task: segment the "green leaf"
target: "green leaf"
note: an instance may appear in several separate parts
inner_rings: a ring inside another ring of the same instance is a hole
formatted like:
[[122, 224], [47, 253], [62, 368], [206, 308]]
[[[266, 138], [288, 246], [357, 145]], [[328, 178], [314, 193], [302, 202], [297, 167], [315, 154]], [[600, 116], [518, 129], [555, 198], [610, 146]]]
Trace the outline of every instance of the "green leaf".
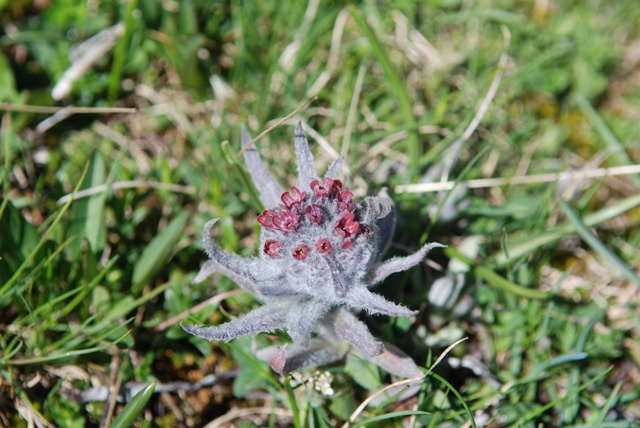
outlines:
[[377, 366], [370, 361], [358, 357], [348, 353], [346, 361], [345, 372], [354, 378], [354, 380], [365, 389], [374, 390], [382, 387], [382, 382], [380, 378], [380, 374]]
[[240, 371], [233, 384], [233, 394], [237, 397], [242, 397], [248, 392], [259, 387], [266, 387], [272, 384], [276, 386], [280, 386], [274, 381], [271, 369], [266, 362], [259, 360], [252, 352], [252, 338], [241, 338], [227, 344], [231, 349], [231, 353], [234, 361], [238, 364]]
[[[82, 252], [83, 242], [85, 238], [90, 246], [92, 252], [100, 252], [104, 247], [106, 238], [105, 209], [106, 192], [101, 193], [85, 198], [81, 199], [74, 203], [72, 218], [68, 231], [68, 236], [76, 238], [69, 245], [66, 251], [70, 258], [77, 260]], [[106, 166], [103, 157], [99, 152], [95, 152], [88, 174], [88, 180], [83, 184], [82, 190], [103, 185], [106, 179]]]
[[528, 378], [533, 378], [545, 371], [553, 367], [564, 364], [576, 361], [580, 361], [586, 359], [589, 355], [585, 352], [575, 352], [567, 354], [560, 355], [549, 360], [533, 368], [531, 372], [528, 376]]
[[13, 102], [17, 99], [18, 95], [15, 84], [15, 80], [11, 65], [4, 54], [0, 50], [0, 81], [3, 82], [0, 86], [0, 102], [8, 101]]
[[142, 289], [166, 264], [173, 253], [176, 244], [182, 235], [185, 226], [189, 218], [189, 213], [185, 211], [180, 214], [168, 224], [166, 228], [150, 242], [143, 252], [140, 258], [134, 267], [132, 293], [137, 295]]
[[33, 357], [14, 360], [8, 360], [3, 362], [3, 364], [16, 366], [33, 365], [43, 364], [43, 363], [60, 360], [71, 359], [76, 357], [106, 350], [115, 346], [129, 335], [131, 331], [128, 331], [116, 340], [105, 345], [85, 349], [63, 352], [51, 353], [41, 357]]
[[122, 73], [127, 55], [128, 49], [127, 49], [130, 42], [132, 33], [137, 20], [134, 13], [137, 5], [137, 0], [131, 0], [128, 5], [124, 21], [125, 29], [124, 34], [120, 38], [115, 48], [113, 64], [109, 78], [108, 97], [109, 104], [113, 105], [117, 99], [122, 79]]
[[133, 397], [114, 421], [111, 425], [111, 428], [128, 428], [133, 424], [136, 418], [144, 409], [147, 403], [152, 396], [156, 386], [156, 382], [152, 382], [146, 386]]

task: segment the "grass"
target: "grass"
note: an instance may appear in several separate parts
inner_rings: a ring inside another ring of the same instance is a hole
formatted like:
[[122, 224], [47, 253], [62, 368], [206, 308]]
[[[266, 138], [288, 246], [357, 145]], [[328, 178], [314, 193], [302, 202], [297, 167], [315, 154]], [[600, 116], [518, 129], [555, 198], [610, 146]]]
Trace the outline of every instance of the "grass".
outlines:
[[[1, 171], [0, 236], [0, 425], [5, 426], [158, 426], [251, 425], [317, 427], [350, 426], [501, 426], [632, 427], [640, 417], [640, 342], [639, 338], [640, 209], [638, 164], [640, 160], [638, 52], [640, 11], [632, 2], [444, 1], [365, 2], [347, 6], [342, 2], [134, 2], [19, 2], [0, 2]], [[293, 123], [300, 118], [308, 127], [318, 164], [327, 165], [338, 152], [346, 155], [346, 180], [359, 197], [386, 187], [397, 206], [399, 221], [390, 255], [407, 254], [428, 239], [449, 245], [420, 267], [391, 277], [377, 291], [422, 312], [413, 319], [365, 318], [374, 334], [408, 352], [425, 371], [457, 340], [468, 336], [438, 362], [412, 398], [382, 400], [358, 410], [370, 393], [396, 381], [368, 361], [353, 359], [321, 369], [331, 373], [334, 396], [323, 396], [312, 387], [313, 371], [281, 379], [253, 355], [252, 348], [287, 341], [286, 333], [212, 344], [184, 333], [177, 319], [214, 324], [244, 314], [259, 303], [223, 276], [198, 285], [191, 282], [205, 259], [199, 241], [204, 223], [219, 216], [217, 243], [244, 256], [256, 253], [260, 203], [237, 156], [242, 123], [256, 136], [314, 96], [318, 98], [255, 143], [281, 184], [291, 184], [294, 176], [292, 152]], [[123, 36], [80, 76], [59, 102], [50, 93], [74, 61], [70, 48], [123, 21]], [[628, 175], [567, 179], [567, 174], [623, 166]], [[439, 182], [443, 177], [456, 184], [453, 190], [422, 192], [411, 185]], [[70, 118], [51, 111], [55, 107], [76, 106]], [[483, 178], [503, 178], [505, 182], [475, 186]], [[550, 177], [546, 182], [519, 180], [525, 176]], [[218, 294], [208, 305], [189, 309]]]

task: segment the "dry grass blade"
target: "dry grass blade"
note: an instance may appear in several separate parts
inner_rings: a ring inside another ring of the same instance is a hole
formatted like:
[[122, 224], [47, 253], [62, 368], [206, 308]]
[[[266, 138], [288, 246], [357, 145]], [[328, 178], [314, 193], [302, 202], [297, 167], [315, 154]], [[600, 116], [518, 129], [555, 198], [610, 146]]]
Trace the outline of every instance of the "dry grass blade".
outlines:
[[244, 419], [253, 416], [261, 415], [261, 420], [265, 417], [269, 417], [274, 416], [278, 418], [283, 418], [291, 419], [293, 416], [293, 412], [287, 409], [262, 407], [253, 407], [249, 408], [235, 408], [223, 415], [218, 417], [207, 424], [204, 428], [219, 428], [223, 426], [227, 423], [236, 419]]
[[79, 191], [74, 194], [69, 194], [64, 196], [57, 201], [58, 206], [67, 202], [72, 198], [76, 200], [98, 194], [110, 190], [136, 188], [151, 188], [161, 190], [165, 190], [178, 193], [191, 194], [195, 194], [196, 189], [192, 186], [187, 186], [138, 180], [134, 180], [130, 181], [126, 181], [113, 183], [110, 185], [102, 185], [93, 187]]
[[[608, 168], [599, 168], [576, 171], [565, 171], [557, 173], [550, 173], [507, 178], [494, 178], [470, 180], [461, 182], [460, 184], [473, 189], [494, 187], [508, 185], [517, 185], [556, 182], [566, 180], [575, 180], [589, 178], [595, 178], [636, 174], [640, 174], [640, 165], [627, 165]], [[422, 183], [395, 186], [395, 193], [421, 193], [434, 192], [453, 189], [456, 185], [456, 181], [448, 181], [444, 182]]]
[[495, 96], [503, 76], [507, 64], [511, 35], [508, 29], [502, 26], [505, 47], [497, 66], [498, 71], [493, 80], [490, 87], [480, 105], [474, 117], [460, 138], [452, 143], [444, 157], [444, 165], [441, 177], [441, 182], [447, 182], [450, 172], [458, 158], [463, 145], [471, 136], [488, 110], [489, 107]]
[[174, 325], [183, 319], [192, 314], [207, 306], [221, 301], [233, 296], [240, 294], [246, 293], [246, 291], [241, 289], [236, 289], [216, 295], [200, 303], [177, 315], [159, 324], [155, 329], [157, 331], [162, 331], [171, 326]]
[[414, 383], [423, 381], [429, 374], [444, 358], [449, 352], [459, 344], [467, 340], [468, 336], [455, 342], [449, 346], [442, 352], [438, 358], [422, 376], [403, 380], [389, 385], [373, 394], [363, 401], [352, 414], [342, 427], [343, 428], [348, 428], [362, 412], [367, 405], [379, 395], [391, 389], [401, 386], [410, 385]]
[[306, 101], [292, 112], [283, 118], [279, 120], [273, 125], [261, 133], [242, 148], [237, 154], [238, 157], [242, 156], [243, 153], [257, 141], [277, 127], [284, 123], [296, 114], [306, 108], [309, 104], [317, 99], [317, 96], [313, 96]]
[[89, 114], [112, 113], [135, 113], [139, 110], [136, 108], [112, 107], [82, 107], [66, 106], [62, 107], [46, 106], [24, 105], [5, 102], [0, 105], [0, 110], [12, 112], [31, 113], [53, 114], [61, 112], [64, 112], [68, 114]]

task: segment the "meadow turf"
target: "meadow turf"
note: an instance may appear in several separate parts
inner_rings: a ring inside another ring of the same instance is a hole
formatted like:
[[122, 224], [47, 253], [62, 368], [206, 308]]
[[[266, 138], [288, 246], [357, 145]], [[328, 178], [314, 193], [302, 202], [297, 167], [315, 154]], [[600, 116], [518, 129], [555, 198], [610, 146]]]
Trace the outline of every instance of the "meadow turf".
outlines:
[[[0, 0], [0, 427], [141, 426], [342, 426], [635, 427], [640, 417], [640, 10], [636, 1], [364, 1], [165, 1], [141, 0], [92, 2]], [[302, 120], [320, 172], [339, 154], [345, 156], [345, 181], [359, 198], [385, 190], [395, 202], [399, 221], [388, 257], [407, 255], [430, 241], [445, 243], [417, 268], [389, 277], [375, 292], [421, 312], [411, 319], [360, 315], [375, 335], [405, 351], [428, 373], [416, 395], [357, 408], [371, 393], [397, 380], [368, 361], [353, 357], [329, 367], [333, 396], [313, 389], [314, 370], [282, 378], [254, 356], [254, 348], [289, 341], [285, 331], [217, 344], [186, 334], [178, 322], [218, 324], [250, 312], [259, 302], [224, 276], [192, 283], [206, 257], [199, 242], [204, 225], [210, 218], [220, 218], [214, 229], [217, 244], [244, 257], [257, 254], [261, 205], [238, 154], [243, 123], [254, 137], [293, 114], [255, 143], [263, 158], [283, 187], [295, 184], [293, 129]], [[69, 80], [69, 71], [97, 52], [96, 58]], [[48, 107], [77, 107], [70, 113]]]

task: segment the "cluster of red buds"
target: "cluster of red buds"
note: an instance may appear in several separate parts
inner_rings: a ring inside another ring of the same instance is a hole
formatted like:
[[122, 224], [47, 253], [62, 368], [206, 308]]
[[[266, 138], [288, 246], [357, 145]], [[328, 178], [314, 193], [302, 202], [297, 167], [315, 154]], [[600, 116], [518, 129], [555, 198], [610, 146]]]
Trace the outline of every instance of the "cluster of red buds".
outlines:
[[313, 248], [320, 254], [331, 254], [336, 247], [345, 250], [352, 248], [355, 238], [361, 235], [365, 239], [369, 237], [370, 228], [358, 222], [356, 206], [352, 201], [354, 194], [339, 180], [326, 177], [322, 180], [312, 180], [309, 186], [310, 192], [304, 192], [295, 187], [281, 195], [281, 204], [275, 208], [264, 210], [257, 220], [265, 230], [276, 232], [275, 236], [265, 240], [263, 246], [263, 253], [271, 257], [281, 257], [285, 246], [291, 250], [289, 255], [298, 260], [306, 260]]

